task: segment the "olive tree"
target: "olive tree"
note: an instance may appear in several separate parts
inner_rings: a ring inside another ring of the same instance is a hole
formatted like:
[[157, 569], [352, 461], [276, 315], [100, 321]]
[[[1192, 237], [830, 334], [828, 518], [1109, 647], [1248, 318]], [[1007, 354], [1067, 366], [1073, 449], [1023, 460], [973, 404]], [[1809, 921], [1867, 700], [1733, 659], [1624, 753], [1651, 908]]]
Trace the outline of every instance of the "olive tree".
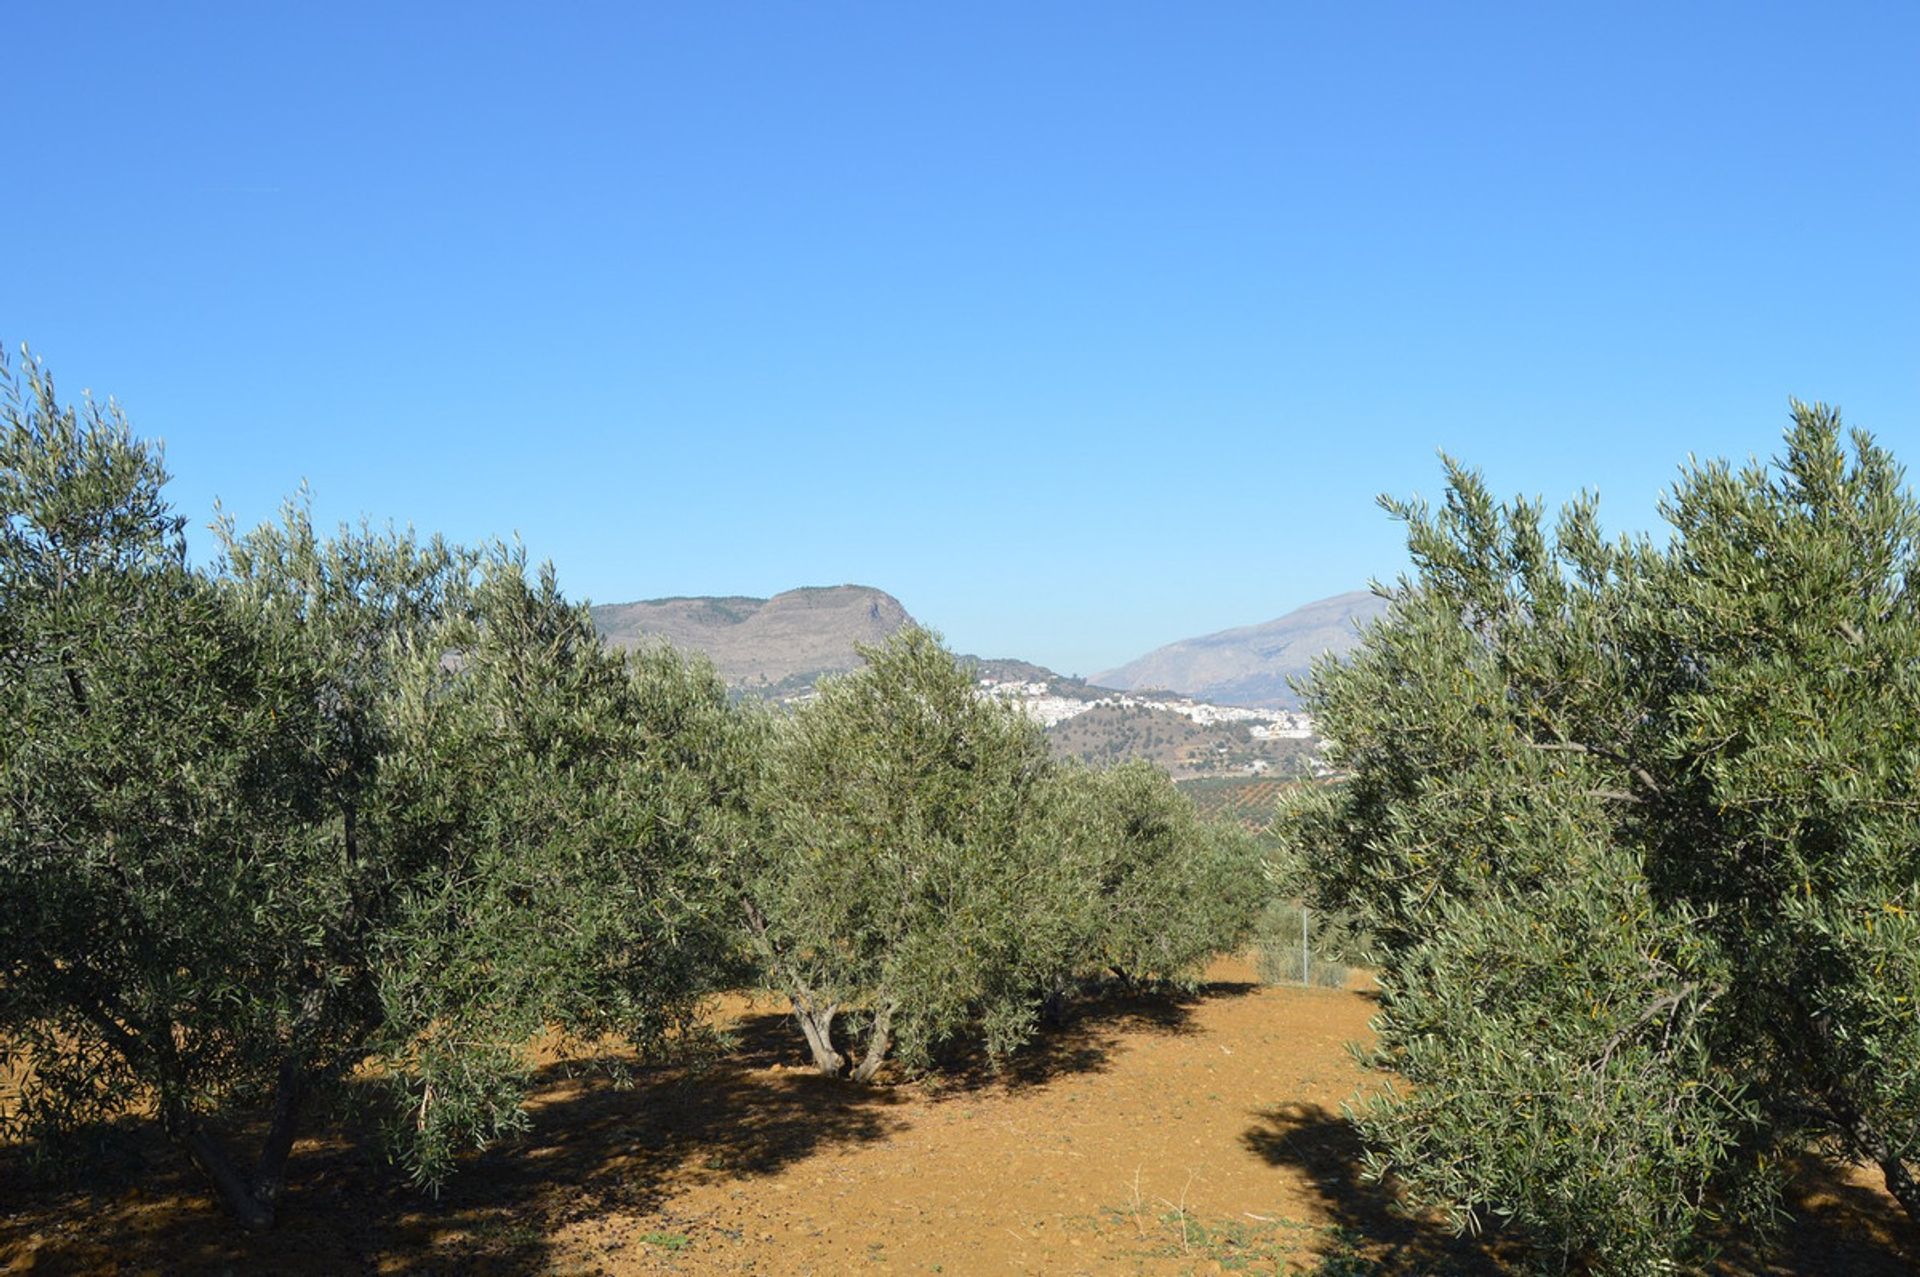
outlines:
[[[710, 673], [658, 654], [632, 660], [603, 650], [584, 611], [563, 600], [549, 572], [530, 582], [522, 555], [367, 531], [320, 538], [299, 506], [279, 525], [226, 536], [226, 555], [211, 571], [191, 568], [157, 448], [137, 440], [112, 406], [63, 406], [37, 363], [6, 377], [0, 455], [0, 818], [0, 1050], [22, 1081], [7, 1123], [46, 1136], [122, 1112], [150, 1110], [206, 1174], [227, 1210], [249, 1228], [272, 1223], [295, 1133], [318, 1099], [358, 1097], [385, 1112], [397, 1155], [422, 1182], [437, 1182], [456, 1151], [522, 1126], [527, 1036], [549, 1023], [591, 1034], [617, 1028], [655, 1047], [683, 1029], [725, 949], [716, 848], [741, 790], [724, 691]], [[235, 1130], [261, 1130], [257, 1156], [241, 1157]]]
[[[285, 889], [318, 811], [312, 795], [320, 771], [302, 746], [315, 686], [272, 631], [229, 606], [216, 584], [186, 567], [181, 520], [166, 507], [158, 451], [133, 440], [113, 406], [61, 407], [49, 378], [32, 362], [6, 380], [0, 456], [0, 661], [0, 717], [0, 888], [9, 910], [0, 932], [0, 1043], [24, 1078], [10, 1120], [31, 1129], [59, 1129], [145, 1101], [211, 1176], [224, 1198], [251, 1223], [269, 1216], [292, 1137], [295, 1088], [310, 1064], [297, 1059], [280, 1087], [281, 1061], [306, 1049], [319, 999], [282, 978], [307, 922], [297, 909], [253, 909]], [[273, 1118], [251, 1183], [201, 1115], [238, 1090], [273, 1096]]]
[[823, 684], [819, 696], [784, 720], [762, 719], [760, 833], [735, 861], [748, 932], [769, 983], [787, 995], [818, 1070], [868, 1081], [892, 1051], [911, 1068], [925, 1067], [941, 1044], [972, 1035], [997, 1059], [1024, 1043], [1086, 975], [1112, 968], [1135, 980], [1193, 981], [1208, 959], [1243, 942], [1265, 895], [1260, 857], [1248, 837], [1202, 820], [1164, 772], [1140, 763], [1100, 772], [1052, 760], [1042, 730], [1015, 707], [979, 694], [968, 671], [926, 630], [908, 629], [881, 647], [866, 649], [863, 669]]
[[1920, 1154], [1920, 813], [1920, 512], [1891, 455], [1824, 408], [1799, 405], [1776, 464], [1690, 466], [1663, 505], [1671, 537], [1605, 540], [1591, 497], [1573, 503], [1550, 530], [1538, 502], [1496, 503], [1477, 474], [1449, 462], [1445, 506], [1386, 502], [1407, 523], [1414, 573], [1389, 592], [1392, 607], [1348, 661], [1318, 666], [1308, 696], [1342, 780], [1297, 802], [1285, 823], [1293, 852], [1312, 869], [1321, 906], [1352, 909], [1379, 943], [1382, 997], [1376, 1064], [1403, 1080], [1359, 1116], [1378, 1173], [1396, 1175], [1417, 1202], [1447, 1208], [1463, 1228], [1507, 1218], [1538, 1239], [1541, 1265], [1634, 1273], [1694, 1258], [1729, 1226], [1764, 1226], [1777, 1214], [1782, 1163], [1806, 1148], [1877, 1165], [1907, 1212], [1920, 1216], [1911, 1167]]
[[688, 1034], [702, 998], [733, 966], [721, 856], [746, 795], [731, 711], [718, 677], [664, 649], [628, 654], [604, 648], [585, 609], [563, 598], [550, 567], [529, 581], [523, 554], [499, 545], [477, 553], [364, 532], [319, 541], [297, 508], [283, 522], [228, 541], [228, 576], [238, 599], [296, 636], [323, 677], [315, 755], [327, 759], [325, 838], [339, 848], [352, 907], [342, 916], [355, 930], [344, 957], [377, 1003], [353, 1030], [402, 1160], [424, 1182], [443, 1175], [453, 1152], [522, 1126], [528, 1037], [545, 1027], [585, 1040], [616, 1032], [651, 1054]]
[[817, 1069], [870, 1080], [891, 1052], [919, 1068], [942, 1043], [977, 1029], [996, 1055], [1017, 1046], [1031, 1031], [1041, 994], [1031, 952], [1058, 950], [1040, 934], [1060, 921], [1049, 903], [1059, 898], [1068, 867], [1046, 834], [1053, 766], [1041, 730], [1013, 707], [978, 696], [968, 672], [926, 631], [912, 627], [877, 648], [863, 649], [864, 668], [822, 683], [818, 696], [783, 721], [768, 724], [761, 806], [763, 833], [740, 862], [742, 909], [769, 982], [788, 997]]
[[1078, 966], [1109, 971], [1126, 982], [1163, 981], [1192, 985], [1213, 957], [1242, 948], [1268, 895], [1261, 854], [1251, 834], [1229, 823], [1206, 821], [1163, 769], [1135, 760], [1101, 771], [1076, 770], [1072, 778], [1085, 813], [1076, 830], [1059, 840], [1080, 874], [1079, 898], [1086, 904], [1084, 952], [1076, 955]]

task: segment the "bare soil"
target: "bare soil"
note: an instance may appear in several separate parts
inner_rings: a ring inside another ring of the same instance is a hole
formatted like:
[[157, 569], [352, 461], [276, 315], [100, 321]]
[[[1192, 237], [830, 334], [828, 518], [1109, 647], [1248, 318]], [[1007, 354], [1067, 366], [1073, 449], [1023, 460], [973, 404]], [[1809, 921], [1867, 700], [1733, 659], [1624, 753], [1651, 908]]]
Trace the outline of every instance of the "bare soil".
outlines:
[[[944, 1080], [859, 1087], [810, 1075], [793, 1022], [770, 999], [729, 999], [721, 1014], [738, 1043], [723, 1062], [698, 1070], [650, 1070], [630, 1089], [549, 1070], [528, 1139], [471, 1159], [438, 1200], [421, 1197], [354, 1140], [307, 1141], [297, 1149], [280, 1228], [260, 1239], [235, 1233], [177, 1155], [143, 1128], [111, 1133], [109, 1171], [81, 1190], [33, 1184], [21, 1148], [0, 1150], [0, 1263], [7, 1272], [757, 1274], [927, 1273], [1170, 1274], [1229, 1272], [1462, 1273], [1495, 1272], [1500, 1240], [1476, 1243], [1396, 1212], [1387, 1193], [1361, 1182], [1359, 1151], [1338, 1109], [1369, 1082], [1345, 1048], [1368, 1037], [1368, 991], [1259, 986], [1245, 963], [1222, 963], [1195, 997], [1113, 1000], [1085, 1007], [1000, 1075], [969, 1061]], [[1872, 1178], [1849, 1169], [1806, 1168], [1784, 1252], [1767, 1264], [1734, 1248], [1724, 1272], [1895, 1274], [1913, 1271], [1901, 1251], [1917, 1240]]]

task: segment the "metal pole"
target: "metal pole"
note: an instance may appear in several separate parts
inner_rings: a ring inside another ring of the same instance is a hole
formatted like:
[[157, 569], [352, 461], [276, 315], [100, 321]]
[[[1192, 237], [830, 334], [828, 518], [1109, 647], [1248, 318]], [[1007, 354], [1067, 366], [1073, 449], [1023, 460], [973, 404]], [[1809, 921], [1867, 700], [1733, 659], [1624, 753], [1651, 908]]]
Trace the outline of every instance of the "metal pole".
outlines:
[[1309, 985], [1309, 967], [1310, 963], [1309, 948], [1309, 911], [1304, 901], [1301, 908], [1302, 914], [1302, 981], [1303, 987]]

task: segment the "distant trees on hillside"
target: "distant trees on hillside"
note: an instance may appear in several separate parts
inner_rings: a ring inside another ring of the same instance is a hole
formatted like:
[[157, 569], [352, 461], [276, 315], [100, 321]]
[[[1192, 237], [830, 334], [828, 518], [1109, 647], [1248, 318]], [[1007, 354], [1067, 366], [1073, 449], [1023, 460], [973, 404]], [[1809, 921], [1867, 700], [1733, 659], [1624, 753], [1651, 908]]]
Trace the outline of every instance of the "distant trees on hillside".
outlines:
[[1304, 793], [1290, 820], [1290, 844], [1317, 877], [1318, 904], [1355, 910], [1381, 945], [1380, 1067], [1405, 1080], [1360, 1116], [1375, 1167], [1468, 1229], [1508, 1220], [1538, 1241], [1541, 1266], [1637, 1274], [1700, 1258], [1705, 1230], [1769, 1226], [1793, 1155], [1805, 1150], [1875, 1165], [1907, 1212], [1920, 1218], [1920, 1015], [1920, 511], [1893, 458], [1862, 433], [1846, 438], [1833, 411], [1799, 404], [1775, 466], [1690, 465], [1663, 506], [1672, 539], [1604, 539], [1591, 498], [1572, 503], [1549, 530], [1538, 502], [1496, 503], [1477, 474], [1449, 462], [1445, 504], [1387, 503], [1406, 524], [1415, 573], [1391, 592], [1392, 609], [1348, 662], [1319, 667], [1308, 699], [1345, 783]]

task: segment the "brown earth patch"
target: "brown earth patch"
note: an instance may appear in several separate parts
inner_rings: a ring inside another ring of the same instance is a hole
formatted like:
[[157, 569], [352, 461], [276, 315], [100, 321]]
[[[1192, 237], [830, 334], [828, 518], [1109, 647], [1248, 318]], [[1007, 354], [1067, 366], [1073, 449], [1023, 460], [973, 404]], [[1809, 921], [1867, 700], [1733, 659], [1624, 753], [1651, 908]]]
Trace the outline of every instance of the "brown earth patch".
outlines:
[[[1222, 963], [1194, 997], [1117, 999], [1087, 1006], [999, 1075], [966, 1060], [942, 1080], [861, 1088], [807, 1073], [798, 1035], [772, 1000], [733, 998], [721, 1010], [737, 1049], [705, 1070], [650, 1070], [627, 1090], [551, 1068], [538, 1094], [529, 1138], [471, 1159], [438, 1200], [420, 1196], [351, 1140], [304, 1141], [297, 1150], [280, 1229], [262, 1239], [236, 1234], [173, 1151], [142, 1128], [109, 1133], [107, 1169], [84, 1190], [29, 1186], [20, 1149], [0, 1150], [0, 1263], [8, 1272], [233, 1273], [948, 1273], [1152, 1274], [1232, 1272], [1472, 1273], [1496, 1270], [1485, 1249], [1395, 1212], [1388, 1194], [1359, 1180], [1359, 1150], [1338, 1109], [1367, 1081], [1344, 1047], [1367, 1038], [1372, 1002], [1364, 991], [1260, 987], [1244, 963]], [[1775, 1265], [1735, 1256], [1737, 1271], [1904, 1273], [1912, 1232], [1868, 1175], [1808, 1167], [1799, 1195], [1800, 1218]]]

